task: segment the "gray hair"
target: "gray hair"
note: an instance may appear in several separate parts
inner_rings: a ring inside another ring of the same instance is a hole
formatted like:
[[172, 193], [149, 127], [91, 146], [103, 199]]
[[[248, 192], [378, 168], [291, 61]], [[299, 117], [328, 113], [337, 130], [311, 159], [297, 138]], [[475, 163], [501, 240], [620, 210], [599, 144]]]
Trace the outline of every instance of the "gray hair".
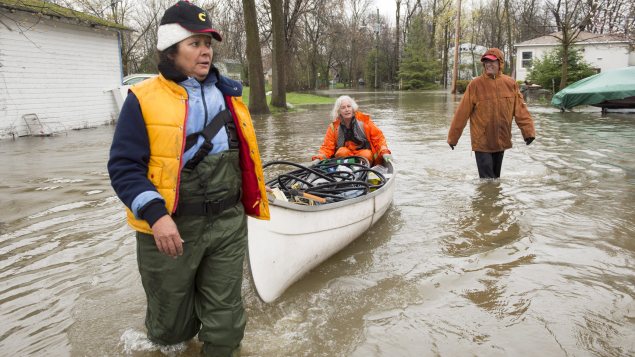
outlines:
[[349, 101], [351, 104], [352, 108], [354, 112], [358, 110], [358, 106], [354, 99], [347, 95], [343, 95], [339, 97], [336, 99], [332, 112], [332, 117], [336, 119], [339, 115], [339, 109], [343, 101]]

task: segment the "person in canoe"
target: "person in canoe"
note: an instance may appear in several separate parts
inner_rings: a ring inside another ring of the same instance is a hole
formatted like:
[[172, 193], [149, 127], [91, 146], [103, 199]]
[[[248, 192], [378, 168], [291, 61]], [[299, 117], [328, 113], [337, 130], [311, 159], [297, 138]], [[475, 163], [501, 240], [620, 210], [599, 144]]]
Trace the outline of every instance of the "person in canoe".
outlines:
[[453, 151], [468, 121], [470, 121], [471, 147], [474, 152], [480, 178], [500, 178], [504, 151], [512, 147], [511, 135], [512, 123], [514, 118], [527, 146], [531, 144], [536, 135], [533, 121], [521, 94], [517, 83], [509, 76], [502, 74], [504, 63], [503, 52], [497, 48], [489, 48], [481, 58], [484, 70], [482, 75], [472, 80], [469, 84], [454, 114], [448, 134], [447, 142]]
[[316, 163], [322, 160], [334, 157], [338, 157], [358, 156], [366, 158], [371, 165], [380, 164], [385, 161], [391, 161], [392, 157], [391, 152], [388, 148], [383, 132], [379, 129], [371, 119], [369, 115], [358, 111], [358, 105], [351, 97], [344, 95], [336, 99], [332, 112], [333, 120], [327, 128], [323, 142], [318, 153], [312, 157], [313, 162]]
[[149, 340], [160, 345], [171, 345], [187, 341], [196, 336], [203, 342], [201, 356], [238, 356], [246, 324], [246, 315], [241, 296], [243, 265], [247, 244], [247, 215], [263, 219], [269, 219], [269, 211], [256, 138], [248, 109], [241, 100], [242, 88], [240, 83], [222, 76], [213, 65], [212, 38], [221, 42], [221, 36], [213, 27], [208, 13], [187, 1], [180, 1], [165, 11], [158, 28], [159, 75], [131, 87], [120, 114], [111, 146], [108, 168], [112, 186], [127, 209], [128, 224], [136, 231], [137, 262], [147, 302], [145, 323]]

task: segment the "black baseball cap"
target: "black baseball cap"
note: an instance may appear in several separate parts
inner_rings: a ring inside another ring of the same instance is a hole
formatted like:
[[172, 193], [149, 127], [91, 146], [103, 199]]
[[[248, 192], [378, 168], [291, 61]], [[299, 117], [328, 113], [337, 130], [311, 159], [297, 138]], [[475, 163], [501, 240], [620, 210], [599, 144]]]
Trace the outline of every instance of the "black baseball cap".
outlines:
[[206, 11], [193, 4], [188, 1], [179, 1], [179, 2], [167, 9], [164, 14], [159, 25], [165, 25], [174, 23], [193, 33], [205, 34], [205, 33], [209, 34], [218, 41], [222, 41], [222, 37], [217, 30], [213, 28], [209, 15]]

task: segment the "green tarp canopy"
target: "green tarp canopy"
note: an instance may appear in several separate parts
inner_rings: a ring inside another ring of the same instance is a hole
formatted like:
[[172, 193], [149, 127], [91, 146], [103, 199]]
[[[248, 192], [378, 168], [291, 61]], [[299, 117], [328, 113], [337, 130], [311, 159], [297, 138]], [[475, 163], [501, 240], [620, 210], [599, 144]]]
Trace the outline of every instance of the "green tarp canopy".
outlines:
[[612, 100], [618, 100], [635, 96], [635, 67], [624, 68], [605, 71], [578, 81], [568, 86], [554, 95], [552, 98], [551, 104], [561, 109], [568, 109], [580, 105], [593, 105]]

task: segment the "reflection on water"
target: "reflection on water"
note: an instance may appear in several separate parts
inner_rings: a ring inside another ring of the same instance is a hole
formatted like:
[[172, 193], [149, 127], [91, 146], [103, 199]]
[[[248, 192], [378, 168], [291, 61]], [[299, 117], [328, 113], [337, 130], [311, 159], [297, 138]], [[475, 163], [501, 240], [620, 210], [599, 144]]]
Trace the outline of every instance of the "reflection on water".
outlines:
[[[459, 99], [444, 92], [349, 92], [383, 130], [397, 162], [398, 178], [393, 205], [382, 220], [352, 244], [315, 269], [272, 304], [260, 303], [246, 274], [244, 291], [249, 320], [242, 350], [243, 356], [328, 356], [583, 355], [618, 356], [635, 355], [635, 121], [632, 116], [616, 115], [600, 116], [599, 112], [561, 113], [546, 107], [531, 106], [539, 136], [530, 147], [523, 144], [519, 131], [514, 129], [514, 148], [506, 152], [500, 181], [479, 181], [467, 129], [454, 152], [444, 143], [450, 119]], [[144, 334], [145, 297], [137, 274], [134, 236], [125, 225], [122, 205], [113, 195], [105, 168], [113, 127], [70, 132], [67, 136], [0, 141], [0, 192], [4, 209], [0, 221], [0, 354], [10, 356], [156, 356], [171, 355], [196, 356], [201, 343], [194, 341], [164, 349], [149, 343]], [[263, 160], [307, 161], [320, 145], [329, 121], [329, 105], [310, 107], [303, 111], [254, 118]]]
[[508, 245], [521, 238], [521, 231], [515, 215], [519, 208], [512, 198], [504, 196], [501, 182], [497, 180], [482, 180], [475, 187], [475, 192], [467, 209], [457, 212], [457, 225], [459, 229], [446, 248], [447, 254], [458, 256], [469, 256]]

